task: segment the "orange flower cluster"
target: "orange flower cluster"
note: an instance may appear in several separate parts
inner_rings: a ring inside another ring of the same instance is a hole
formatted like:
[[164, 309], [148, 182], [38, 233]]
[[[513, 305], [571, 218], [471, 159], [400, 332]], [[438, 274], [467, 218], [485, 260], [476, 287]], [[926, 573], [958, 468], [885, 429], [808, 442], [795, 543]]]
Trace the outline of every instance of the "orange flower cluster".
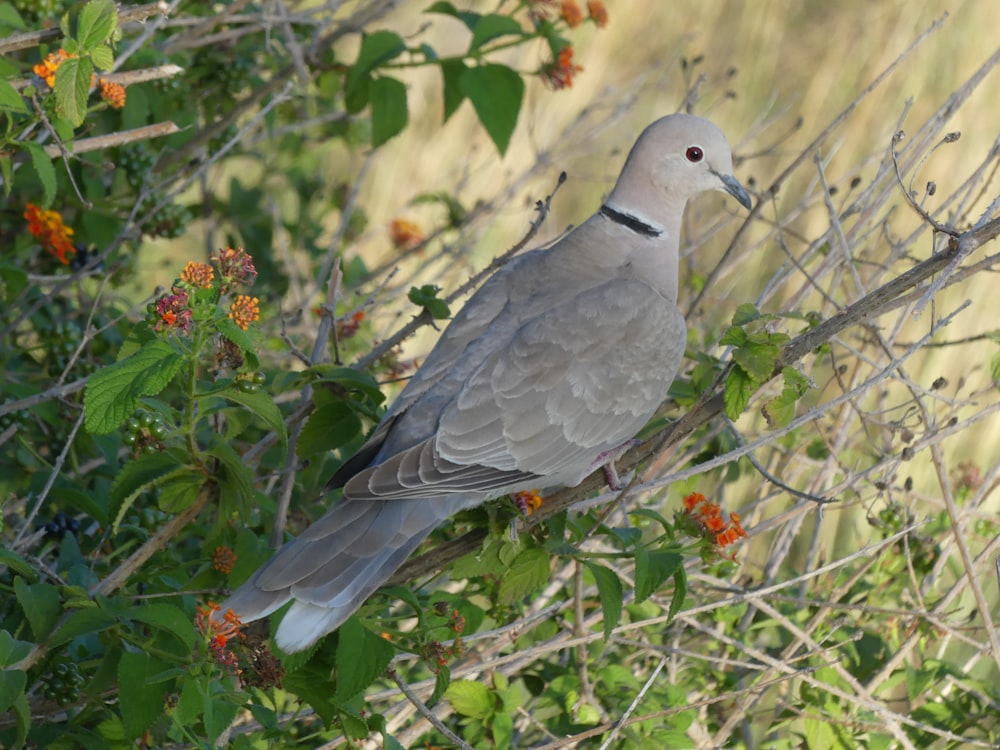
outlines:
[[219, 572], [227, 575], [232, 572], [234, 565], [238, 557], [232, 549], [224, 546], [216, 547], [211, 556], [214, 569]]
[[99, 78], [99, 86], [102, 100], [109, 104], [113, 109], [120, 109], [124, 107], [126, 99], [126, 94], [125, 87], [120, 84], [109, 81], [103, 78]]
[[214, 270], [209, 264], [200, 262], [188, 261], [180, 276], [182, 281], [195, 287], [207, 289], [212, 287], [214, 276]]
[[336, 324], [337, 336], [338, 340], [343, 340], [353, 337], [358, 331], [362, 322], [365, 317], [365, 312], [361, 310], [356, 311], [347, 318], [337, 319]]
[[567, 24], [568, 28], [575, 28], [583, 22], [583, 13], [576, 1], [577, 0], [563, 0], [560, 7], [560, 16]]
[[236, 325], [243, 330], [248, 330], [250, 325], [260, 319], [259, 298], [246, 295], [238, 295], [230, 307], [230, 311], [228, 317], [233, 320]]
[[597, 27], [602, 28], [606, 27], [609, 19], [607, 10], [603, 3], [599, 0], [590, 0], [587, 5], [590, 18], [594, 22]]
[[702, 536], [709, 538], [717, 545], [720, 550], [747, 536], [746, 532], [742, 527], [738, 514], [732, 512], [728, 521], [724, 520], [720, 506], [709, 501], [701, 493], [692, 493], [683, 499], [685, 513], [702, 531]]
[[236, 655], [228, 649], [229, 642], [237, 638], [244, 639], [245, 637], [241, 631], [243, 624], [237, 615], [230, 608], [219, 618], [216, 614], [221, 611], [220, 605], [210, 601], [206, 607], [200, 607], [196, 608], [195, 622], [196, 628], [208, 638], [208, 645], [216, 661], [221, 665], [228, 668], [235, 674], [241, 674]]
[[211, 259], [217, 265], [222, 280], [222, 294], [226, 293], [230, 287], [242, 285], [249, 286], [253, 283], [257, 273], [252, 257], [242, 248], [227, 248], [219, 250], [218, 256]]
[[69, 264], [69, 255], [77, 253], [72, 240], [75, 231], [64, 224], [61, 216], [58, 212], [51, 210], [44, 210], [31, 203], [27, 203], [23, 216], [28, 223], [28, 230], [40, 243], [45, 249], [57, 257], [60, 262], [65, 265]]
[[541, 75], [545, 83], [555, 90], [571, 87], [573, 76], [583, 71], [583, 67], [573, 63], [573, 49], [571, 45], [566, 45], [560, 52], [557, 59], [543, 66]]
[[397, 218], [390, 223], [389, 231], [390, 238], [393, 244], [397, 249], [404, 250], [409, 250], [421, 244], [425, 239], [424, 235], [419, 226], [415, 223], [405, 219]]
[[537, 490], [527, 490], [514, 493], [511, 497], [514, 502], [522, 513], [527, 516], [538, 510], [544, 502]]
[[56, 73], [61, 63], [76, 56], [68, 54], [64, 49], [60, 48], [56, 52], [50, 53], [46, 56], [42, 63], [34, 65], [33, 69], [36, 74], [45, 80], [46, 84], [51, 88], [54, 88]]

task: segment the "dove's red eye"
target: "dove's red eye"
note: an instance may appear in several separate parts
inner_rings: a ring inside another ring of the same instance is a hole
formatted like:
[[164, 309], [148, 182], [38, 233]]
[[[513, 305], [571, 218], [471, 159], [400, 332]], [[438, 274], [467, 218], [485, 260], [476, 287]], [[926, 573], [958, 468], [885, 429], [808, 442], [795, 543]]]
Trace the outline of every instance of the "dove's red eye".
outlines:
[[701, 148], [696, 146], [691, 146], [686, 151], [686, 157], [690, 162], [695, 163], [700, 162], [703, 158], [704, 154]]

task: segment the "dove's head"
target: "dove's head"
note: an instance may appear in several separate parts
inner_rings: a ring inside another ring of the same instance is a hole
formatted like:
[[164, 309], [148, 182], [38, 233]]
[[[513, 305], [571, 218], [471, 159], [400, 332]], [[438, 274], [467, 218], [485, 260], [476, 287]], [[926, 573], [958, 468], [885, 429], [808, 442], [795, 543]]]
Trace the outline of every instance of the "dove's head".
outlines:
[[715, 190], [726, 192], [749, 210], [752, 204], [749, 194], [733, 175], [732, 152], [722, 131], [711, 122], [703, 118], [686, 114], [674, 114], [662, 118], [649, 125], [639, 137], [632, 149], [616, 185], [606, 203], [616, 209], [667, 229], [675, 229], [687, 200], [700, 192]]

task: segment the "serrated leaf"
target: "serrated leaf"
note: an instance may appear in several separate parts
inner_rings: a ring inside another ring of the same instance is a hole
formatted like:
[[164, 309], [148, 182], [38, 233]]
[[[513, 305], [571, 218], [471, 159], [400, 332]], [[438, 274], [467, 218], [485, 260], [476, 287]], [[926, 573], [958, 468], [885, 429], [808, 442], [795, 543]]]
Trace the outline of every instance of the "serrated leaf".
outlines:
[[486, 64], [467, 68], [462, 74], [459, 80], [460, 91], [472, 101], [480, 121], [495, 144], [501, 156], [505, 154], [518, 119], [523, 99], [524, 83], [520, 75], [509, 67], [497, 64]]
[[[40, 577], [38, 573], [28, 560], [5, 546], [0, 545], [0, 566], [8, 567], [15, 573], [30, 581], [35, 581]], [[0, 630], [0, 636], [6, 631]]]
[[114, 55], [110, 47], [106, 45], [101, 45], [91, 50], [90, 54], [91, 60], [98, 69], [103, 71], [107, 71], [112, 69], [114, 65]]
[[0, 78], [0, 110], [15, 112], [21, 114], [29, 114], [29, 110], [23, 98], [18, 92], [6, 79]]
[[56, 72], [55, 91], [57, 106], [62, 114], [75, 128], [82, 124], [86, 115], [90, 84], [93, 71], [93, 65], [88, 58], [72, 58], [63, 61]]
[[363, 626], [357, 618], [351, 617], [338, 630], [337, 655], [337, 684], [334, 701], [347, 701], [360, 693], [382, 674], [391, 662], [394, 654], [394, 649], [391, 644]]
[[377, 148], [402, 131], [408, 123], [408, 109], [406, 87], [401, 81], [390, 77], [380, 76], [371, 82], [369, 89], [369, 101], [371, 108], [372, 136], [372, 145]]
[[78, 21], [77, 41], [84, 50], [90, 51], [109, 40], [117, 25], [117, 10], [113, 0], [91, 0], [81, 9]]
[[218, 459], [225, 470], [224, 480], [230, 489], [236, 493], [239, 503], [248, 504], [253, 497], [253, 474], [250, 468], [243, 460], [239, 453], [227, 443], [216, 442], [203, 451]]
[[489, 689], [486, 685], [472, 680], [460, 680], [452, 682], [446, 691], [445, 696], [458, 713], [476, 719], [486, 719], [493, 712], [494, 706], [493, 698]]
[[732, 368], [725, 381], [723, 398], [726, 415], [733, 420], [737, 419], [745, 410], [753, 391], [753, 383], [749, 376], [738, 366]]
[[118, 681], [120, 688], [118, 696], [127, 739], [132, 740], [137, 738], [163, 714], [163, 700], [168, 689], [168, 685], [151, 679], [165, 670], [167, 665], [144, 652], [125, 651], [121, 656], [118, 666]]
[[682, 565], [673, 575], [674, 581], [674, 587], [668, 612], [668, 616], [672, 619], [681, 609], [684, 603], [688, 590], [685, 570]]
[[56, 193], [56, 173], [51, 159], [42, 146], [36, 143], [25, 143], [24, 146], [30, 154], [33, 168], [42, 186], [43, 192], [42, 206], [46, 208], [51, 205]]
[[193, 504], [198, 496], [205, 479], [203, 473], [190, 471], [172, 474], [161, 483], [157, 503], [160, 510], [169, 513], [177, 513]]
[[142, 454], [139, 458], [126, 464], [116, 477], [111, 489], [109, 500], [113, 513], [112, 530], [116, 534], [125, 515], [140, 495], [165, 483], [172, 478], [186, 474], [191, 470], [187, 467], [178, 466], [176, 459], [169, 453]]
[[216, 324], [219, 333], [238, 347], [243, 353], [251, 352], [255, 352], [256, 348], [253, 336], [247, 331], [241, 328], [230, 318], [225, 317], [218, 320]]
[[445, 123], [454, 113], [465, 99], [465, 95], [461, 89], [460, 82], [462, 74], [466, 71], [467, 67], [462, 60], [449, 60], [441, 63], [440, 67], [442, 75], [443, 87], [444, 119]]
[[732, 326], [740, 327], [745, 325], [760, 318], [761, 314], [753, 304], [749, 303], [743, 303], [738, 307], [733, 316], [731, 323]]
[[607, 567], [596, 563], [586, 562], [585, 565], [594, 577], [597, 586], [603, 614], [603, 621], [604, 639], [608, 640], [619, 623], [623, 604], [623, 587], [617, 574]]
[[784, 386], [780, 395], [766, 404], [762, 408], [762, 413], [767, 421], [769, 427], [773, 429], [785, 426], [795, 417], [795, 405], [801, 397], [811, 386], [810, 380], [797, 370], [787, 366], [782, 371]]
[[363, 36], [357, 60], [348, 72], [345, 88], [348, 95], [361, 83], [366, 79], [373, 70], [403, 53], [407, 49], [404, 40], [395, 32], [381, 30]]
[[80, 609], [73, 613], [69, 617], [57, 630], [48, 644], [50, 648], [54, 648], [79, 636], [99, 632], [116, 625], [117, 620], [112, 612], [100, 607]]
[[341, 401], [334, 401], [318, 407], [309, 417], [300, 434], [297, 449], [297, 456], [304, 458], [341, 447], [357, 437], [362, 431], [361, 420], [349, 405]]
[[510, 567], [502, 577], [498, 592], [498, 600], [503, 604], [512, 604], [541, 589], [550, 577], [549, 557], [542, 549], [525, 549], [514, 560]]
[[135, 410], [141, 397], [156, 395], [166, 387], [183, 365], [185, 359], [163, 340], [157, 340], [148, 343], [133, 355], [106, 367], [93, 374], [87, 384], [84, 400], [85, 428], [94, 435], [108, 433], [119, 427]]
[[277, 434], [283, 446], [287, 443], [287, 431], [280, 411], [270, 394], [261, 390], [246, 393], [238, 388], [228, 388], [217, 394], [228, 400], [239, 404], [245, 407], [262, 419], [269, 429]]
[[134, 621], [140, 622], [165, 631], [179, 639], [189, 650], [193, 649], [197, 636], [194, 626], [190, 617], [178, 607], [168, 604], [146, 603], [142, 606], [130, 608], [127, 613], [127, 617]]
[[733, 326], [726, 330], [719, 342], [721, 346], [733, 346], [738, 347], [746, 345], [749, 340], [747, 333], [742, 328]]
[[758, 384], [767, 381], [773, 374], [777, 358], [780, 353], [780, 349], [777, 345], [762, 343], [748, 344], [733, 351], [733, 360]]
[[45, 583], [30, 584], [23, 578], [19, 576], [14, 579], [14, 589], [16, 597], [24, 612], [36, 641], [42, 642], [50, 635], [58, 620], [61, 613], [61, 600], [58, 589], [53, 585]]
[[525, 36], [523, 29], [517, 21], [509, 16], [498, 14], [488, 14], [480, 17], [472, 28], [473, 35], [467, 55], [472, 55], [481, 47], [488, 42], [502, 36]]
[[679, 553], [640, 549], [636, 551], [635, 586], [635, 604], [643, 602], [659, 589], [666, 579], [674, 575], [683, 563], [683, 558]]
[[450, 670], [447, 665], [439, 665], [436, 677], [434, 690], [430, 698], [427, 702], [427, 705], [433, 707], [446, 693], [451, 683], [451, 675]]

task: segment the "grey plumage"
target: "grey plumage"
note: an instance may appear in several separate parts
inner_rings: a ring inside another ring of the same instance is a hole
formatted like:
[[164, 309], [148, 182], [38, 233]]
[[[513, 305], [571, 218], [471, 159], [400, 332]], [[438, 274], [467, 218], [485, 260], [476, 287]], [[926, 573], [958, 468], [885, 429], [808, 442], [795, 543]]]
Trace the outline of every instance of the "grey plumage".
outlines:
[[681, 364], [686, 341], [685, 320], [676, 306], [680, 224], [689, 197], [706, 190], [725, 190], [749, 209], [750, 197], [732, 175], [732, 156], [723, 134], [709, 121], [689, 115], [672, 115], [654, 122], [640, 135], [603, 209], [552, 245], [517, 256], [487, 281], [460, 311], [362, 449], [333, 478], [327, 488], [343, 487], [343, 495], [330, 511], [284, 547], [223, 604], [245, 620], [259, 619], [294, 599], [275, 636], [284, 651], [303, 650], [347, 619], [437, 525], [458, 511], [511, 492], [576, 484], [599, 465], [599, 458], [634, 436], [661, 403]]

